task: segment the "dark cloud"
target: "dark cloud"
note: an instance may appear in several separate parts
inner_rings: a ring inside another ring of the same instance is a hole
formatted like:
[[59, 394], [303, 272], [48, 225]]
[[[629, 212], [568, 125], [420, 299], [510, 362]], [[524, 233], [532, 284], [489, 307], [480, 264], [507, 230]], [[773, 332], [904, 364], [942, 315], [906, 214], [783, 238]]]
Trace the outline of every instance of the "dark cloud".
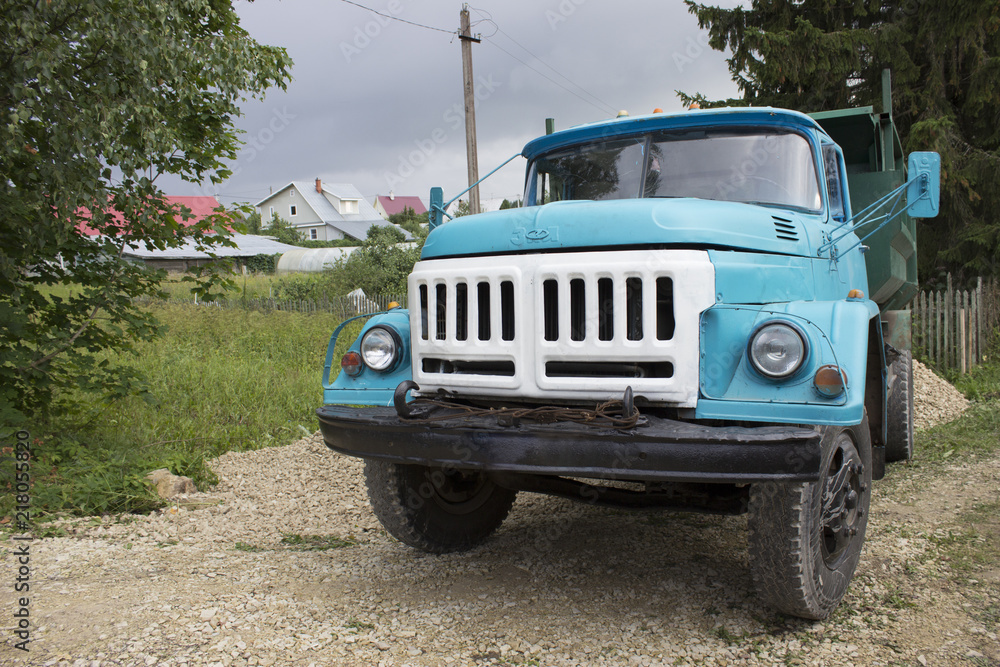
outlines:
[[[461, 42], [452, 35], [393, 21], [338, 0], [259, 1], [237, 4], [243, 27], [259, 42], [286, 47], [296, 63], [287, 92], [273, 91], [261, 102], [247, 102], [238, 124], [248, 142], [234, 166], [234, 176], [217, 188], [221, 202], [256, 201], [289, 181], [319, 177], [328, 182], [352, 182], [368, 197], [389, 192], [426, 196], [431, 185], [442, 185], [448, 198], [466, 187], [465, 137], [462, 110]], [[519, 151], [526, 141], [544, 132], [544, 118], [554, 117], [558, 128], [611, 117], [620, 109], [644, 114], [656, 107], [678, 109], [677, 89], [720, 97], [735, 95], [722, 54], [710, 51], [694, 17], [680, 1], [612, 2], [608, 0], [518, 0], [489, 4], [471, 9], [474, 32], [483, 34], [483, 43], [472, 46], [477, 86], [477, 118], [480, 175]], [[405, 0], [359, 0], [361, 4], [398, 18], [448, 30], [458, 29], [460, 3]], [[482, 197], [515, 197], [522, 190], [524, 161], [517, 159], [482, 186]], [[167, 180], [163, 187], [175, 195], [216, 190]]]

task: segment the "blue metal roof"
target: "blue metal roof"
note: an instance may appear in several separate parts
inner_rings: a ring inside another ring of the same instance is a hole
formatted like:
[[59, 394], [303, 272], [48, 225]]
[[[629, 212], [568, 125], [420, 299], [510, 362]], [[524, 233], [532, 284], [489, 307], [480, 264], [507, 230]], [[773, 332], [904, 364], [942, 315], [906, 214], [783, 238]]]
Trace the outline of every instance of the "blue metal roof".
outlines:
[[521, 155], [529, 159], [558, 148], [584, 142], [661, 130], [682, 129], [708, 126], [712, 127], [766, 125], [825, 133], [820, 125], [808, 115], [796, 111], [767, 107], [729, 107], [716, 109], [694, 110], [610, 119], [578, 126], [534, 139], [525, 145]]

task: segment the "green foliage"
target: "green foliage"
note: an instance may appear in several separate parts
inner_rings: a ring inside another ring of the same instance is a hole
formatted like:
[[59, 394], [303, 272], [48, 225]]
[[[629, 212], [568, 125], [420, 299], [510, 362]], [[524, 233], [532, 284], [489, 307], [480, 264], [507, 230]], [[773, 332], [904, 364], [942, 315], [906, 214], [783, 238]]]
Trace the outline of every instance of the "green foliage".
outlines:
[[305, 240], [304, 236], [287, 221], [275, 212], [261, 234], [272, 237], [277, 241], [291, 245], [299, 245]]
[[333, 295], [330, 294], [331, 285], [328, 277], [322, 273], [297, 273], [284, 276], [273, 283], [273, 295], [275, 299], [297, 301], [302, 300], [318, 302]]
[[404, 243], [405, 237], [397, 228], [372, 226], [364, 243], [345, 260], [326, 271], [332, 293], [340, 295], [361, 288], [368, 296], [406, 293], [408, 276], [420, 255], [422, 239], [410, 247]]
[[404, 210], [396, 214], [390, 215], [388, 219], [391, 223], [395, 224], [409, 232], [415, 237], [421, 237], [426, 236], [427, 232], [426, 227], [429, 221], [429, 217], [427, 213], [417, 214], [413, 208], [404, 206]]
[[242, 259], [243, 265], [249, 272], [255, 273], [274, 274], [280, 254], [261, 254]]
[[893, 115], [906, 152], [934, 149], [942, 156], [941, 216], [919, 222], [921, 274], [928, 275], [942, 269], [956, 273], [962, 279], [977, 275], [1000, 274], [1000, 224], [995, 213], [1000, 207], [1000, 79], [1000, 5], [993, 0], [970, 0], [959, 5], [941, 0], [835, 3], [819, 0], [801, 2], [752, 0], [749, 7], [724, 9], [685, 0], [703, 28], [709, 29], [711, 47], [733, 53], [727, 62], [742, 95], [741, 99], [709, 102], [702, 95], [679, 93], [683, 101], [700, 100], [705, 107], [726, 104], [787, 107], [807, 112], [865, 105], [880, 107], [881, 70], [893, 69]]
[[512, 208], [519, 208], [523, 206], [523, 201], [519, 198], [512, 202], [505, 198], [502, 202], [500, 206], [500, 210], [504, 210]]
[[247, 234], [256, 235], [260, 235], [262, 232], [262, 222], [260, 213], [255, 210], [246, 217], [244, 223]]
[[[0, 100], [4, 115], [0, 134], [0, 425], [62, 409], [60, 395], [67, 392], [113, 396], [128, 394], [137, 386], [137, 376], [121, 355], [156, 337], [160, 330], [154, 316], [136, 306], [133, 297], [158, 295], [161, 273], [121, 259], [125, 243], [160, 249], [177, 246], [190, 237], [202, 248], [232, 244], [226, 231], [233, 217], [221, 209], [196, 224], [185, 227], [191, 211], [168, 203], [154, 181], [160, 174], [173, 174], [191, 182], [220, 182], [232, 174], [224, 162], [235, 158], [240, 144], [233, 122], [242, 99], [261, 96], [271, 86], [285, 87], [291, 62], [283, 50], [259, 45], [241, 29], [229, 0], [134, 2], [91, 0], [6, 1], [0, 16]], [[211, 272], [198, 280], [197, 289], [209, 291], [225, 279]], [[69, 297], [48, 295], [53, 286], [83, 285]], [[103, 235], [91, 238], [77, 230], [83, 224]]]
[[468, 201], [463, 199], [464, 200], [459, 200], [458, 204], [453, 215], [454, 218], [463, 217], [471, 214], [471, 209], [470, 205]]
[[[152, 314], [166, 324], [161, 340], [137, 344], [135, 355], [109, 352], [101, 356], [151, 379], [147, 393], [113, 401], [74, 402], [75, 409], [32, 421], [30, 428], [33, 439], [33, 512], [38, 514], [69, 513], [78, 515], [145, 511], [163, 504], [147, 487], [144, 476], [159, 467], [191, 477], [202, 491], [215, 480], [204, 461], [231, 450], [240, 451], [287, 443], [317, 430], [314, 410], [322, 401], [320, 381], [329, 335], [339, 322], [332, 315], [230, 310], [189, 304], [157, 306]], [[0, 467], [0, 517], [10, 512], [13, 495], [9, 491], [13, 466]], [[360, 321], [340, 335], [337, 354], [342, 354], [360, 331]]]

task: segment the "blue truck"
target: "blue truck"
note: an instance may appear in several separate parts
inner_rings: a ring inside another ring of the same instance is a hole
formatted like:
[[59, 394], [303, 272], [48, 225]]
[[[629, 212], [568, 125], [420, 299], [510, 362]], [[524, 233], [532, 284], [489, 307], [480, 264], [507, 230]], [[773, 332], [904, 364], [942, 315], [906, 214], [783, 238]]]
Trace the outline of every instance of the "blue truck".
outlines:
[[937, 215], [940, 166], [935, 153], [913, 153], [905, 164], [891, 117], [867, 107], [809, 115], [775, 108], [724, 108], [621, 117], [546, 134], [523, 147], [527, 165], [523, 207], [445, 221], [442, 191], [432, 190], [429, 235], [408, 282], [408, 308], [396, 306], [370, 317], [345, 355], [333, 359], [341, 324], [331, 339], [324, 375], [324, 406], [317, 411], [325, 443], [334, 451], [362, 458], [373, 510], [391, 536], [433, 554], [468, 549], [487, 539], [503, 523], [519, 491], [542, 493], [613, 507], [748, 514], [750, 567], [759, 597], [777, 611], [805, 618], [824, 619], [843, 598], [859, 559], [867, 523], [872, 481], [884, 475], [885, 463], [912, 455], [912, 375], [907, 304], [917, 290], [914, 218]]

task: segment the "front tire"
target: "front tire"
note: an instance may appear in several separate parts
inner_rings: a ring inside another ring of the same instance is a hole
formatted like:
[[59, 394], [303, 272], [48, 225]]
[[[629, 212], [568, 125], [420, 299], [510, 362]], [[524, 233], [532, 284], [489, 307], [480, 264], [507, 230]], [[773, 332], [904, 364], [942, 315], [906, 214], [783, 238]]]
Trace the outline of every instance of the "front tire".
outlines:
[[481, 543], [497, 530], [509, 512], [517, 492], [497, 486], [482, 472], [440, 469], [416, 465], [404, 465], [369, 459], [365, 466], [366, 483], [371, 504], [378, 519], [390, 534], [409, 546], [431, 553], [443, 553], [467, 550]]
[[858, 563], [866, 531], [871, 492], [871, 440], [866, 416], [860, 425], [849, 427], [823, 427], [821, 472], [819, 482], [782, 484], [776, 483], [754, 484], [751, 489], [748, 520], [751, 570], [758, 594], [774, 609], [789, 615], [818, 620], [826, 618], [843, 598]]
[[890, 364], [887, 370], [886, 448], [886, 462], [892, 462], [910, 460], [913, 455], [914, 428], [913, 424], [914, 408], [914, 391], [912, 354], [910, 350], [903, 350]]

